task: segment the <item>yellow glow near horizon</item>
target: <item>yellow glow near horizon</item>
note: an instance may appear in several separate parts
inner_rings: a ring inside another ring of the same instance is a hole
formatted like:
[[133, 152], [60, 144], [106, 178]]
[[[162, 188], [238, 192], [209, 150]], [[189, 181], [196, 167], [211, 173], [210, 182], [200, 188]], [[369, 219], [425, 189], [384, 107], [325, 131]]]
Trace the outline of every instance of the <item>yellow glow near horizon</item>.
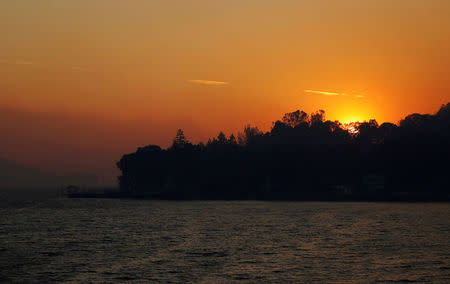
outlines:
[[339, 121], [343, 124], [347, 124], [357, 122], [363, 122], [368, 120], [366, 119], [365, 119], [360, 116], [349, 116], [345, 117], [341, 120]]
[[[0, 2], [0, 109], [16, 110], [21, 115], [13, 115], [12, 111], [2, 111], [4, 124], [0, 145], [8, 159], [48, 165], [49, 169], [60, 171], [60, 157], [72, 164], [75, 158], [109, 162], [139, 145], [156, 144], [167, 146], [180, 127], [193, 142], [205, 141], [220, 131], [237, 134], [247, 123], [266, 130], [286, 113], [299, 109], [309, 113], [323, 109], [327, 119], [346, 123], [374, 118], [380, 123], [388, 121], [395, 123], [410, 113], [435, 113], [441, 105], [450, 101], [450, 0], [343, 0], [263, 1], [177, 0], [171, 1], [143, 0], [130, 1], [110, 0], [90, 0], [40, 1], [16, 0]], [[39, 157], [26, 158], [39, 152], [55, 159], [53, 164]], [[33, 141], [24, 137], [42, 138], [34, 152], [29, 148]], [[99, 155], [92, 146], [111, 147], [110, 152]], [[58, 136], [59, 142], [50, 138], [61, 131], [68, 132]], [[53, 117], [49, 126], [41, 123], [47, 117]], [[72, 151], [67, 150], [72, 143], [82, 146]], [[94, 130], [88, 127], [100, 121], [101, 125]], [[57, 123], [70, 120], [67, 128]], [[20, 117], [30, 118], [25, 124]], [[74, 137], [74, 128], [81, 132]], [[107, 137], [98, 133], [111, 133]]]

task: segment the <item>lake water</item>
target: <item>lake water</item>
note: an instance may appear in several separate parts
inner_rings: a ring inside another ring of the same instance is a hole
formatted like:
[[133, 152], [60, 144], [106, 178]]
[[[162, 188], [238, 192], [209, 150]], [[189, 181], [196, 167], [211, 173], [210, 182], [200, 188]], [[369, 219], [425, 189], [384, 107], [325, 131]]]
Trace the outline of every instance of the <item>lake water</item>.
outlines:
[[0, 282], [74, 283], [81, 282], [113, 282], [145, 283], [149, 282], [202, 283], [233, 283], [340, 282], [344, 283], [393, 282], [419, 282], [450, 283], [450, 204], [428, 203], [363, 203], [216, 201], [188, 201], [184, 202], [94, 199], [67, 199], [62, 198], [27, 202], [2, 202], [0, 212]]

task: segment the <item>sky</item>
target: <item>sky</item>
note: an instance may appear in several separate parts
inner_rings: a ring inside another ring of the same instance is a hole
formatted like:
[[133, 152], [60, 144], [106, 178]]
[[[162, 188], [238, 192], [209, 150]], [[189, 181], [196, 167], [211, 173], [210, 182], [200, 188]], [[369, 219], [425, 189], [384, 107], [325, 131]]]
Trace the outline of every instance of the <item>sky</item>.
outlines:
[[221, 130], [228, 134], [241, 130], [244, 125], [250, 124], [266, 130], [285, 113], [299, 109], [309, 112], [324, 109], [328, 119], [346, 122], [374, 119], [396, 123], [410, 113], [433, 113], [450, 100], [450, 1], [446, 0], [284, 0], [174, 1], [128, 0], [5, 0], [0, 2], [0, 134], [0, 158], [59, 174], [96, 173], [103, 184], [113, 184], [118, 173], [114, 165], [124, 153], [133, 152], [139, 146], [157, 144], [167, 148], [179, 127], [183, 129], [188, 139], [194, 142], [204, 141]]

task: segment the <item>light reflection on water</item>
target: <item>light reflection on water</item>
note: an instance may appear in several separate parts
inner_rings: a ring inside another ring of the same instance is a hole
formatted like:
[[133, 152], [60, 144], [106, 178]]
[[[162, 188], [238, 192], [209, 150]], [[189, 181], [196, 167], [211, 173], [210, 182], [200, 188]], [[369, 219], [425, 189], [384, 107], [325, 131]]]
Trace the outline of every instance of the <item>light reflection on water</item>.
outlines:
[[362, 282], [391, 281], [450, 282], [450, 204], [422, 203], [340, 203], [229, 201], [189, 201], [185, 202], [84, 199], [53, 199], [40, 202], [5, 204], [0, 209], [0, 281], [13, 282], [126, 282], [191, 282], [195, 283], [264, 282]]

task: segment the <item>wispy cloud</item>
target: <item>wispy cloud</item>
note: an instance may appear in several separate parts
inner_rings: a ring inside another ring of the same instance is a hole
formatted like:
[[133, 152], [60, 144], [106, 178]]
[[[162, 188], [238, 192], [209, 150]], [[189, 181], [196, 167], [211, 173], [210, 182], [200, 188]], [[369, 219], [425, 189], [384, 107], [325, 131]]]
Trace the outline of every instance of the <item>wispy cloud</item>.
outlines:
[[308, 90], [303, 90], [307, 93], [318, 94], [328, 96], [344, 96], [347, 94], [341, 93], [330, 92], [324, 91]]
[[[345, 93], [340, 93], [324, 91], [310, 90], [304, 90], [304, 92], [312, 94], [315, 94], [329, 96], [349, 96], [349, 94]], [[364, 96], [362, 95], [356, 94], [358, 95], [354, 95], [355, 98], [364, 98]]]
[[188, 82], [198, 84], [204, 85], [219, 86], [227, 85], [230, 83], [226, 82], [219, 81], [201, 80], [188, 80]]

